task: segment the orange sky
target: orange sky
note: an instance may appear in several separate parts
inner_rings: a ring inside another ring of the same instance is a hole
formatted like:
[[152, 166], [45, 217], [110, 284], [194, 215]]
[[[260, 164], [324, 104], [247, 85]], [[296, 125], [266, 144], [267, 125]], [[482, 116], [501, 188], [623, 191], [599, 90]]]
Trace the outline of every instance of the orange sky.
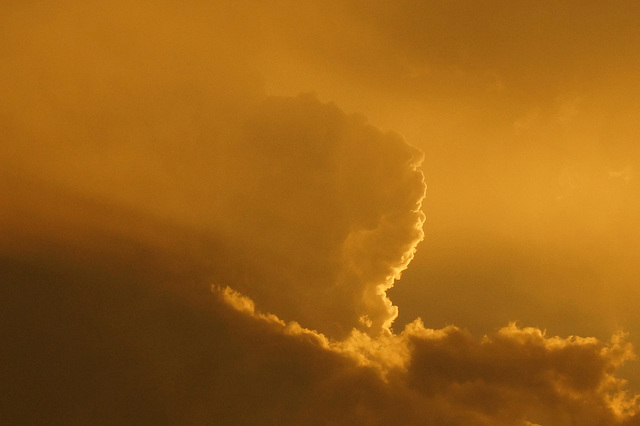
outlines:
[[637, 70], [640, 65], [640, 5], [630, 1], [602, 4], [574, 2], [375, 1], [173, 2], [63, 2], [6, 3], [0, 7], [0, 236], [2, 333], [10, 348], [2, 357], [2, 406], [10, 424], [87, 424], [99, 419], [115, 424], [363, 424], [637, 424], [640, 369], [627, 343], [640, 347], [640, 227]]

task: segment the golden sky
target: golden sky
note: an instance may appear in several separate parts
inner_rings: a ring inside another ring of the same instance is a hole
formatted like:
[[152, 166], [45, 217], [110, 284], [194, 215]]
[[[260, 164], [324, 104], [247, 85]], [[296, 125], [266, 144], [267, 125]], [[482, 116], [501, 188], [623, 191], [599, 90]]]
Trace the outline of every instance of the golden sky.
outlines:
[[640, 425], [640, 369], [632, 348], [640, 347], [640, 191], [638, 186], [640, 114], [640, 3], [556, 1], [309, 1], [57, 1], [6, 1], [0, 7], [0, 329], [0, 424], [139, 424], [588, 425]]

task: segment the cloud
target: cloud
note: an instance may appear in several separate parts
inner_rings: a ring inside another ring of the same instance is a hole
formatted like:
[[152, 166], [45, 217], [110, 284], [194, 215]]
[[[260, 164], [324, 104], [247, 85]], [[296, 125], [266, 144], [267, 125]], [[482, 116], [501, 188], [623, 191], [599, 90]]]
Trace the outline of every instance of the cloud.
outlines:
[[422, 173], [418, 170], [423, 154], [405, 143], [399, 135], [381, 132], [358, 117], [347, 115], [334, 105], [320, 103], [314, 96], [302, 96], [295, 98], [268, 98], [251, 112], [243, 125], [240, 136], [229, 145], [230, 169], [225, 172], [228, 187], [223, 195], [223, 233], [240, 241], [254, 253], [254, 260], [270, 274], [270, 284], [244, 282], [238, 289], [255, 298], [260, 305], [289, 319], [295, 319], [335, 337], [344, 337], [354, 328], [362, 328], [374, 335], [389, 329], [397, 310], [384, 295], [412, 258], [416, 245], [423, 238], [422, 226], [424, 216], [420, 209], [425, 190]]
[[[514, 323], [479, 341], [457, 327], [451, 326], [438, 330], [425, 328], [419, 319], [408, 325], [402, 334], [372, 338], [357, 331], [344, 341], [333, 341], [314, 331], [302, 328], [296, 323], [286, 324], [273, 316], [259, 313], [247, 298], [229, 289], [214, 289], [229, 305], [260, 322], [267, 322], [273, 326], [272, 332], [316, 341], [318, 350], [335, 353], [358, 362], [356, 369], [372, 369], [377, 372], [377, 385], [408, 397], [404, 410], [415, 410], [412, 401], [431, 407], [428, 414], [418, 411], [401, 424], [419, 424], [426, 421], [447, 421], [455, 424], [560, 424], [575, 422], [586, 425], [607, 424], [635, 424], [640, 408], [637, 403], [640, 398], [625, 391], [625, 381], [616, 377], [615, 372], [624, 362], [636, 358], [623, 333], [614, 335], [607, 344], [594, 338], [567, 337], [548, 337], [539, 329], [530, 327], [520, 328]], [[370, 410], [388, 410], [393, 401], [389, 398], [382, 407], [366, 407]]]
[[0, 123], [8, 141], [1, 149], [0, 276], [0, 335], [4, 346], [0, 354], [0, 423], [15, 424], [315, 424], [586, 424], [637, 423], [637, 403], [615, 371], [633, 355], [622, 334], [605, 343], [592, 338], [547, 337], [541, 330], [511, 325], [479, 341], [457, 327], [430, 330], [418, 319], [397, 334], [390, 329], [398, 311], [385, 294], [409, 263], [423, 234], [425, 182], [419, 167], [424, 155], [396, 134], [383, 131], [311, 95], [292, 97], [264, 96], [257, 70], [262, 52], [252, 25], [261, 21], [244, 13], [243, 5], [210, 8], [197, 2], [184, 5], [63, 2], [60, 6], [46, 5], [3, 12]]
[[[536, 102], [545, 97], [558, 95], [562, 88], [586, 84], [607, 75], [602, 68], [602, 60], [619, 70], [637, 65], [637, 57], [632, 51], [630, 40], [638, 40], [629, 16], [636, 17], [638, 12], [628, 0], [615, 7], [593, 4], [577, 15], [569, 2], [560, 2], [552, 12], [547, 2], [524, 6], [517, 3], [506, 5], [494, 1], [481, 4], [471, 1], [455, 3], [410, 1], [396, 2], [350, 0], [341, 7], [300, 2], [279, 12], [281, 20], [288, 23], [274, 29], [287, 35], [286, 43], [296, 48], [296, 54], [315, 65], [352, 79], [354, 85], [368, 79], [372, 87], [381, 83], [394, 86], [394, 92], [419, 93], [424, 97], [430, 97], [437, 93], [456, 96], [464, 91], [479, 96], [497, 81], [510, 96], [515, 96], [522, 102]], [[428, 69], [430, 78], [424, 78], [421, 84], [406, 82], [415, 79], [415, 70]], [[621, 23], [614, 32], [610, 29], [613, 22]], [[323, 32], [319, 27], [332, 28]]]
[[[545, 337], [539, 330], [510, 326], [480, 342], [454, 326], [434, 331], [416, 321], [400, 334], [373, 337], [357, 331], [343, 341], [331, 339], [303, 326], [260, 311], [250, 299], [226, 287], [212, 292], [202, 286], [209, 280], [229, 279], [224, 244], [204, 237], [206, 244], [192, 245], [200, 236], [106, 207], [90, 207], [78, 200], [90, 216], [102, 215], [128, 234], [128, 239], [113, 239], [113, 230], [92, 236], [93, 248], [84, 242], [81, 258], [73, 246], [54, 238], [50, 247], [43, 241], [28, 255], [2, 250], [2, 286], [3, 338], [10, 343], [3, 352], [0, 373], [12, 392], [2, 394], [2, 420], [12, 424], [53, 424], [86, 423], [99, 419], [108, 424], [204, 424], [214, 421], [230, 424], [487, 424], [518, 424], [522, 419], [541, 424], [564, 424], [574, 420], [584, 424], [619, 424], [611, 403], [624, 408], [623, 383], [614, 377], [615, 369], [631, 355], [629, 345], [617, 337], [607, 344], [591, 339]], [[222, 264], [206, 269], [199, 254], [213, 252]], [[163, 242], [137, 236], [129, 230], [140, 228], [163, 236]], [[182, 255], [176, 268], [171, 262]]]
[[[106, 204], [35, 181], [12, 180], [12, 209], [2, 229], [12, 231], [2, 243], [3, 333], [10, 349], [4, 352], [1, 374], [14, 392], [3, 395], [5, 420], [15, 424], [89, 423], [97, 418], [116, 424], [203, 424], [214, 420], [230, 424], [526, 424], [632, 424], [637, 421], [635, 397], [625, 394], [624, 382], [615, 376], [618, 366], [632, 358], [631, 348], [620, 334], [606, 344], [591, 338], [546, 337], [540, 329], [509, 326], [479, 341], [455, 326], [434, 331], [417, 320], [400, 333], [371, 333], [357, 323], [361, 314], [376, 315], [367, 303], [355, 303], [353, 316], [336, 315], [345, 324], [362, 328], [337, 337], [309, 325], [326, 306], [291, 320], [260, 308], [260, 304], [226, 286], [224, 282], [272, 293], [273, 305], [295, 303], [294, 294], [308, 310], [304, 275], [274, 288], [275, 279], [297, 270], [314, 270], [293, 252], [291, 241], [304, 241], [318, 236], [302, 227], [343, 225], [324, 251], [315, 247], [315, 265], [343, 265], [345, 255], [354, 257], [346, 265], [362, 273], [342, 282], [355, 288], [344, 292], [362, 298], [369, 286], [387, 285], [377, 277], [392, 277], [407, 263], [420, 234], [421, 215], [417, 212], [424, 188], [413, 151], [396, 136], [384, 134], [311, 97], [269, 99], [256, 107], [237, 138], [237, 153], [247, 154], [250, 147], [267, 152], [248, 159], [234, 172], [239, 179], [252, 171], [252, 180], [235, 182], [226, 197], [222, 206], [238, 213], [236, 218], [223, 216], [228, 223], [246, 227], [220, 234], [173, 224], [113, 203]], [[320, 188], [311, 186], [322, 167], [341, 170], [346, 174], [356, 171], [398, 192], [375, 194], [365, 185], [341, 186], [350, 196], [328, 204]], [[320, 128], [334, 136], [318, 138], [312, 161], [304, 162], [306, 150], [287, 149], [276, 155], [278, 145], [295, 139], [281, 136], [282, 129], [294, 129], [295, 134], [312, 141]], [[325, 224], [307, 220], [304, 194], [312, 187], [309, 205], [342, 206]], [[313, 163], [338, 156], [342, 145], [353, 144], [342, 162]], [[372, 196], [399, 201], [390, 213]], [[267, 213], [272, 223], [263, 229], [262, 216], [248, 213]], [[248, 193], [256, 196], [244, 209], [240, 203]], [[384, 292], [375, 293], [375, 302], [384, 307]], [[264, 145], [246, 135], [263, 135]], [[392, 312], [384, 311], [380, 318], [392, 319]], [[384, 269], [370, 271], [380, 260]], [[369, 223], [365, 231], [352, 224]], [[258, 196], [261, 191], [269, 192], [263, 201]], [[220, 283], [211, 293], [210, 282]], [[376, 174], [381, 169], [396, 173]]]
[[[409, 376], [412, 384], [428, 394], [446, 394], [447, 398], [489, 415], [508, 420], [527, 420], [545, 424], [562, 424], [569, 420], [585, 424], [612, 423], [638, 411], [632, 399], [626, 400], [624, 396], [624, 383], [612, 376], [619, 365], [633, 357], [630, 346], [621, 335], [615, 335], [607, 345], [592, 338], [570, 338], [546, 337], [541, 330], [534, 328], [519, 328], [512, 323], [493, 336], [486, 337], [479, 343], [455, 328], [440, 330], [440, 339], [434, 337], [432, 332], [419, 331], [418, 336], [427, 334], [427, 339], [413, 339], [414, 351]], [[612, 401], [618, 397], [630, 403], [635, 408], [623, 411]]]
[[[412, 258], [416, 244], [421, 240], [424, 217], [419, 208], [426, 188], [419, 168], [423, 153], [405, 143], [399, 135], [381, 132], [357, 116], [349, 116], [333, 104], [322, 104], [311, 95], [294, 98], [264, 97], [258, 78], [260, 41], [228, 22], [238, 11], [234, 5], [212, 10], [194, 3], [181, 8], [162, 2], [151, 8], [139, 3], [103, 5], [91, 3], [76, 11], [76, 2], [65, 2], [54, 20], [43, 17], [54, 13], [42, 4], [42, 16], [21, 8], [2, 30], [8, 40], [24, 39], [22, 49], [6, 49], [7, 66], [1, 70], [4, 97], [2, 123], [11, 144], [2, 146], [0, 165], [8, 174], [39, 181], [158, 216], [162, 219], [218, 233], [241, 249], [262, 279], [240, 279], [233, 285], [284, 318], [297, 319], [336, 337], [347, 335], [354, 326], [374, 334], [388, 330], [397, 312], [384, 294]], [[243, 16], [241, 29], [253, 28], [253, 16]], [[109, 19], [120, 23], [119, 31], [112, 31]], [[44, 64], [38, 71], [29, 65], [33, 62]]]

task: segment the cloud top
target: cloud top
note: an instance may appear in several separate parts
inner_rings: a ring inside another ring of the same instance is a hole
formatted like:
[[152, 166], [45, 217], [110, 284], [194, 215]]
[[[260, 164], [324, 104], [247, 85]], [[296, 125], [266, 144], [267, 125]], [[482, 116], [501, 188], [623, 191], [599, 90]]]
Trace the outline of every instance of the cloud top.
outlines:
[[230, 167], [226, 172], [228, 187], [223, 196], [226, 209], [224, 230], [255, 251], [254, 260], [268, 272], [270, 283], [241, 283], [239, 289], [254, 297], [260, 305], [335, 337], [345, 337], [354, 327], [375, 335], [388, 331], [397, 313], [385, 294], [412, 258], [416, 245], [422, 240], [424, 216], [420, 209], [426, 188], [420, 166], [423, 154], [403, 141], [399, 135], [381, 132], [357, 116], [349, 116], [332, 104], [323, 104], [310, 94], [294, 98], [268, 98], [249, 113], [236, 140], [230, 146]]

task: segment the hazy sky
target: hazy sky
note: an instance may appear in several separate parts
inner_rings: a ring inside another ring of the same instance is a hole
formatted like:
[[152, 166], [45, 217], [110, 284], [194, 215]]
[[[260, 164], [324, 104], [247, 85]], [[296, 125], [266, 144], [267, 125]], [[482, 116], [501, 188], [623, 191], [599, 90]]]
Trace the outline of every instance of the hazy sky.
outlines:
[[640, 347], [640, 189], [638, 185], [640, 114], [640, 4], [636, 2], [358, 1], [119, 1], [64, 1], [5, 2], [0, 7], [0, 333], [0, 424], [216, 424], [581, 425], [640, 424], [640, 369], [632, 349]]

